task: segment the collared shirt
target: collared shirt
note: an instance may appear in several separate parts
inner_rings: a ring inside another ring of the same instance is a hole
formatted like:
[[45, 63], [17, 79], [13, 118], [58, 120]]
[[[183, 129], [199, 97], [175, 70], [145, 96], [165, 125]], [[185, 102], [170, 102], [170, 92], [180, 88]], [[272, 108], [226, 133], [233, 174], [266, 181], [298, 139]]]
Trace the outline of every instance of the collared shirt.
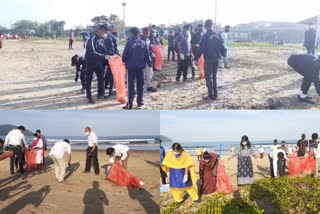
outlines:
[[71, 154], [71, 146], [67, 143], [63, 141], [60, 141], [56, 143], [52, 148], [49, 155], [53, 155], [61, 159], [63, 158], [65, 153], [70, 154]]
[[125, 160], [128, 154], [127, 154], [129, 150], [129, 147], [124, 145], [118, 144], [111, 147], [115, 149], [115, 153], [114, 156], [117, 157], [121, 157], [121, 160]]
[[93, 146], [95, 143], [97, 147], [98, 145], [98, 140], [97, 136], [94, 132], [90, 132], [90, 134], [88, 136], [88, 145], [89, 147], [93, 147]]
[[26, 147], [27, 145], [26, 141], [25, 136], [19, 129], [13, 129], [13, 130], [9, 132], [7, 136], [6, 135], [5, 144], [6, 146], [10, 145], [17, 146]]

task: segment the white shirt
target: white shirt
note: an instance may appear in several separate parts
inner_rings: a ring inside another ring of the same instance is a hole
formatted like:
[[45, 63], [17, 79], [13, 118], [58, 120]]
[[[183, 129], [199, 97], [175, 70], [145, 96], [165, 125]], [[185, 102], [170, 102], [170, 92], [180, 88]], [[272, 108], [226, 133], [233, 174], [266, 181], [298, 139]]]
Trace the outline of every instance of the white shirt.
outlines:
[[19, 129], [13, 129], [13, 130], [9, 132], [7, 136], [6, 135], [5, 144], [6, 146], [10, 145], [17, 146], [26, 147], [27, 145], [26, 141], [25, 136]]
[[260, 149], [260, 153], [264, 153], [264, 150], [262, 146]]
[[228, 33], [224, 32], [222, 32], [221, 35], [221, 37], [223, 41], [223, 45], [227, 50], [228, 37]]
[[118, 144], [111, 147], [115, 149], [115, 152], [114, 157], [121, 157], [121, 160], [125, 160], [127, 156], [128, 150], [129, 152], [129, 147], [124, 145]]
[[273, 160], [273, 164], [274, 176], [277, 176], [278, 169], [277, 168], [278, 164], [277, 163], [278, 159], [278, 155], [281, 151], [284, 155], [284, 158], [287, 159], [288, 159], [284, 150], [280, 149], [276, 149], [278, 150], [274, 150], [269, 153], [269, 155]]
[[320, 145], [318, 145], [318, 148], [314, 150], [315, 157], [316, 159], [320, 159]]
[[88, 136], [88, 145], [89, 147], [93, 147], [93, 146], [95, 143], [97, 147], [98, 145], [98, 140], [97, 135], [93, 132], [91, 131], [89, 135]]
[[67, 143], [63, 141], [60, 141], [56, 143], [52, 148], [49, 155], [52, 156], [50, 155], [55, 155], [57, 157], [61, 159], [63, 158], [65, 153], [71, 154], [71, 146]]

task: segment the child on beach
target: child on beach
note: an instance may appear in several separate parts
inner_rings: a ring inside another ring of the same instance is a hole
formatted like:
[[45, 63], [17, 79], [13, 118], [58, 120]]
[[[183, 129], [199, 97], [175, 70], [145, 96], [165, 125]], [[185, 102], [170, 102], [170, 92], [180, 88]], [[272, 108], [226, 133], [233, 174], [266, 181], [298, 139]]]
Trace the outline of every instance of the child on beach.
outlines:
[[195, 170], [195, 164], [192, 158], [188, 153], [183, 150], [182, 146], [178, 143], [174, 143], [172, 146], [172, 151], [169, 152], [164, 159], [161, 168], [166, 172], [170, 182], [170, 190], [172, 193], [174, 200], [178, 203], [182, 203], [184, 199], [184, 192], [187, 192], [195, 203], [199, 203], [200, 202], [198, 194], [197, 181], [197, 176]]

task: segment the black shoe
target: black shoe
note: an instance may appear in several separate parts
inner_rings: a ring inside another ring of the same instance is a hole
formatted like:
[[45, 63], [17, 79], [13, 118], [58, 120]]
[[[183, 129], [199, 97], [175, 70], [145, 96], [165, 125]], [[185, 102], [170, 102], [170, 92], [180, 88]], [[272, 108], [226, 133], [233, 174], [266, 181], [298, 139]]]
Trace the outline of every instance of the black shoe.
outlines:
[[95, 104], [93, 100], [92, 99], [88, 99], [88, 104]]
[[108, 98], [109, 97], [102, 95], [104, 96], [98, 96], [97, 99], [99, 100], [103, 100]]
[[226, 69], [230, 69], [232, 67], [226, 66], [223, 67]]
[[217, 100], [217, 97], [215, 96], [209, 96], [201, 98], [206, 101], [210, 101]]
[[309, 98], [311, 97], [301, 98], [300, 94], [299, 96], [298, 94], [298, 101], [304, 103], [311, 104], [315, 104], [315, 102], [314, 102]]
[[131, 106], [128, 104], [121, 109], [126, 110], [132, 110], [132, 106]]
[[156, 92], [158, 90], [152, 87], [148, 87], [147, 90], [149, 92]]
[[189, 80], [187, 78], [183, 78], [183, 82], [187, 82]]
[[179, 83], [180, 83], [180, 79], [176, 78], [176, 82]]
[[139, 104], [137, 107], [138, 109], [143, 110], [145, 107], [145, 105], [143, 104]]
[[110, 92], [109, 93], [110, 98], [111, 97], [116, 95], [116, 92], [114, 91]]

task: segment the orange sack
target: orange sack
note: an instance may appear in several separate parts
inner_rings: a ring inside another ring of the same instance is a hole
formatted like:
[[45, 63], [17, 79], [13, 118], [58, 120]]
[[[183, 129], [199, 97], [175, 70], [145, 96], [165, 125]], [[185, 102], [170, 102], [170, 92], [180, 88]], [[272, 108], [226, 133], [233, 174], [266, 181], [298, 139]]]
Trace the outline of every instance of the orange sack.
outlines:
[[125, 83], [126, 75], [126, 70], [125, 66], [122, 61], [121, 57], [117, 55], [110, 57], [109, 62], [110, 66], [114, 80], [114, 82], [117, 94], [117, 101], [123, 104], [127, 103], [128, 100], [127, 95], [126, 87]]
[[288, 162], [289, 176], [299, 176], [303, 171], [308, 174], [310, 174], [314, 172], [315, 171], [316, 163], [313, 157], [292, 157], [294, 158], [290, 158]]
[[153, 46], [153, 52], [155, 55], [155, 63], [154, 68], [159, 71], [160, 70], [162, 69], [163, 63], [163, 47], [160, 45], [157, 45]]
[[234, 190], [232, 185], [228, 177], [224, 167], [222, 159], [221, 161], [220, 159], [218, 163], [217, 178], [216, 191], [219, 192], [223, 193], [228, 194], [232, 193]]
[[141, 188], [140, 182], [142, 181], [132, 175], [128, 172], [122, 167], [121, 161], [117, 161], [112, 167], [106, 179], [111, 181], [119, 185], [127, 187], [132, 187]]
[[199, 60], [200, 67], [199, 71], [200, 69], [199, 74], [199, 79], [204, 79], [205, 78], [204, 65], [205, 63], [204, 56], [202, 55]]
[[27, 172], [32, 171], [36, 169], [36, 155], [37, 151], [35, 149], [31, 149], [28, 151], [29, 150], [25, 150], [25, 155], [26, 167], [25, 169]]
[[314, 173], [316, 168], [316, 160], [312, 157], [307, 157], [306, 159], [305, 157], [305, 162], [304, 171], [305, 173], [310, 174]]

